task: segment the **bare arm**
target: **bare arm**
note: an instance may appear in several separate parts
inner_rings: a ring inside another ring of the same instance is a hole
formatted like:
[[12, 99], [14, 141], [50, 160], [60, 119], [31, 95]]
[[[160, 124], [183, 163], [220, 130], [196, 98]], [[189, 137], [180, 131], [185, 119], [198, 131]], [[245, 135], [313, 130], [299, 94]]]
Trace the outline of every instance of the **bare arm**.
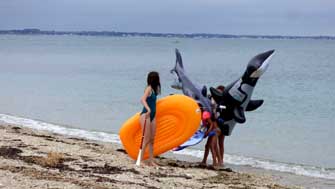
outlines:
[[211, 119], [208, 120], [209, 126], [209, 127], [206, 132], [205, 135], [206, 137], [209, 133], [210, 132], [214, 129], [214, 125]]
[[145, 91], [142, 97], [141, 96], [141, 100], [140, 100], [143, 105], [146, 109], [148, 113], [149, 115], [151, 111], [151, 110], [148, 105], [146, 101], [147, 97], [150, 95], [151, 91], [151, 87], [149, 85], [145, 90]]

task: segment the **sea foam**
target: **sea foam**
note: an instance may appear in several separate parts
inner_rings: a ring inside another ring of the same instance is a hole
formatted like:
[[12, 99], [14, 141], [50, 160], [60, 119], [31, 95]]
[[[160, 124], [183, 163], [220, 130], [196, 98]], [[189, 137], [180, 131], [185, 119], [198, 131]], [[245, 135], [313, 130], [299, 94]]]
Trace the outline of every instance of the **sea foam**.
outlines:
[[48, 131], [54, 133], [71, 136], [84, 138], [86, 139], [99, 141], [117, 143], [121, 143], [119, 139], [118, 135], [104, 132], [89, 131], [78, 129], [73, 128], [69, 128], [53, 124], [35, 120], [24, 118], [9, 115], [1, 114], [0, 115], [0, 121], [4, 122], [4, 123], [16, 125], [25, 127], [33, 129], [40, 130]]

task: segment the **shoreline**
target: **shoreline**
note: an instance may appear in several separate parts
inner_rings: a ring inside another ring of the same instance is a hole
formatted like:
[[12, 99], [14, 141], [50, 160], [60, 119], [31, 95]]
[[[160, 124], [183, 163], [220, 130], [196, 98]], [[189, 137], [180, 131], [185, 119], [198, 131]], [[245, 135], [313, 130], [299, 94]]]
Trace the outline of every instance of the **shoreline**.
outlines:
[[[76, 138], [81, 140], [90, 141], [98, 144], [102, 143], [113, 146], [117, 146], [117, 149], [123, 149], [118, 137], [116, 134], [94, 131], [88, 131], [76, 128], [68, 128], [60, 125], [56, 125], [51, 123], [47, 123], [43, 121], [28, 119], [4, 114], [0, 114], [0, 127], [3, 129], [7, 129], [3, 127], [19, 127], [22, 129], [28, 130], [31, 132], [40, 132], [45, 133], [52, 136], [60, 136], [63, 138]], [[292, 172], [284, 172], [277, 170], [271, 170], [261, 167], [255, 167], [251, 164], [243, 165], [237, 164], [233, 164], [225, 163], [226, 167], [231, 168], [235, 171], [242, 173], [253, 174], [270, 177], [275, 180], [275, 182], [282, 185], [293, 186], [300, 186], [306, 188], [335, 188], [335, 180], [330, 179], [307, 176], [296, 174]], [[169, 151], [161, 156], [164, 157], [171, 158], [175, 160], [179, 160], [187, 163], [191, 163], [200, 162], [202, 156], [199, 156], [200, 151], [195, 154], [191, 154], [187, 152], [182, 154]], [[191, 167], [195, 167], [197, 165], [191, 165]], [[209, 163], [211, 161], [209, 157]], [[182, 167], [186, 167], [183, 164]]]
[[[258, 176], [264, 176], [272, 179], [274, 183], [283, 186], [290, 188], [313, 188], [333, 189], [335, 186], [335, 180], [320, 178], [293, 174], [293, 173], [270, 170], [244, 165], [235, 165], [227, 163], [225, 165], [226, 168], [229, 168], [236, 172], [255, 175]], [[185, 160], [188, 162], [196, 163], [200, 163], [202, 159], [193, 156], [187, 155], [175, 154], [168, 152], [165, 156], [175, 159], [180, 161]], [[209, 161], [210, 163], [210, 158]]]
[[234, 168], [232, 171], [228, 169], [218, 171], [199, 167], [198, 163], [194, 160], [170, 153], [168, 153], [156, 159], [160, 167], [136, 167], [133, 160], [130, 159], [119, 144], [94, 141], [80, 138], [55, 134], [49, 132], [31, 129], [15, 125], [5, 124], [0, 124], [0, 133], [2, 137], [0, 143], [0, 188], [27, 188], [31, 187], [44, 188], [118, 188], [125, 187], [148, 188], [171, 188], [175, 187], [186, 188], [205, 188], [209, 187], [220, 188], [271, 188], [275, 189], [288, 188], [301, 188], [291, 185], [282, 185], [277, 183], [270, 175], [265, 175], [250, 173], [245, 173]]

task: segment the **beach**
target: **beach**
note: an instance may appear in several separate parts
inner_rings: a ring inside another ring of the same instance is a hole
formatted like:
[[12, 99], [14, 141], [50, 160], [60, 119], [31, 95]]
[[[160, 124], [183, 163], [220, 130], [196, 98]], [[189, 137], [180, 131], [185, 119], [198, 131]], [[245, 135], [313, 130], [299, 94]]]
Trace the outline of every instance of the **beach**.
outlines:
[[289, 188], [300, 188], [295, 186], [286, 186], [278, 184], [271, 177], [267, 175], [237, 172], [233, 169], [228, 168], [220, 170], [213, 170], [209, 168], [204, 168], [199, 166], [198, 162], [190, 161], [183, 161], [168, 154], [165, 156], [157, 157], [156, 160], [160, 166], [154, 167], [145, 166], [141, 167], [137, 167], [132, 159], [127, 156], [125, 152], [119, 144], [93, 141], [80, 138], [55, 134], [48, 132], [35, 130], [14, 125], [2, 124], [0, 128], [1, 139], [0, 144], [0, 188], [115, 188], [270, 188], [274, 189]]
[[[335, 189], [335, 115], [335, 52], [335, 25], [331, 24], [335, 17], [335, 1], [176, 1], [128, 1], [86, 1], [76, 0], [62, 1], [14, 0], [0, 2], [0, 87], [0, 189], [5, 188], [286, 188]], [[143, 137], [154, 142], [155, 159], [159, 165], [155, 167], [136, 166], [133, 159], [137, 157], [142, 134], [153, 134], [130, 126], [132, 122], [138, 125], [137, 115], [145, 109], [150, 111], [150, 120], [158, 124], [148, 130], [154, 130], [155, 136]], [[215, 149], [208, 157], [208, 166], [200, 164], [210, 145], [210, 149], [217, 147], [215, 134], [219, 136], [220, 160], [224, 162], [220, 168], [211, 166], [217, 164]], [[173, 104], [163, 100], [172, 95], [185, 95], [190, 97], [199, 105], [186, 112], [187, 103], [185, 99]], [[207, 128], [204, 138], [195, 132]], [[165, 109], [158, 104], [170, 104]], [[182, 150], [177, 147], [188, 146]], [[149, 88], [153, 89], [149, 96]]]
[[[157, 187], [161, 188], [178, 187], [206, 188], [253, 187], [268, 188], [273, 185], [280, 186], [311, 188], [335, 188], [335, 153], [333, 145], [335, 131], [333, 125], [335, 118], [331, 113], [334, 109], [334, 54], [332, 50], [335, 46], [332, 40], [292, 40], [179, 38], [119, 37], [20, 35], [0, 35], [0, 57], [3, 61], [0, 71], [0, 84], [3, 88], [0, 97], [1, 152], [2, 169], [0, 175], [1, 188], [48, 188], [81, 187], [92, 188], [103, 187], [112, 188]], [[134, 161], [124, 154], [118, 134], [123, 123], [142, 108], [139, 99], [145, 87], [145, 78], [148, 71], [154, 70], [159, 72], [162, 80], [162, 98], [168, 95], [183, 93], [170, 87], [175, 78], [169, 71], [175, 64], [174, 48], [179, 49], [183, 56], [184, 65], [188, 75], [199, 86], [215, 87], [222, 84], [227, 85], [241, 76], [250, 58], [259, 53], [271, 49], [276, 49], [276, 54], [268, 70], [260, 80], [251, 99], [263, 99], [265, 103], [255, 111], [246, 113], [246, 124], [237, 124], [231, 136], [225, 138], [225, 165], [234, 172], [208, 170], [197, 166], [203, 155], [205, 141], [182, 151], [164, 153], [158, 161], [161, 165], [158, 170], [151, 168], [142, 169], [134, 166]], [[50, 165], [44, 161], [56, 158], [56, 165]], [[251, 180], [246, 179], [242, 175], [251, 175]], [[110, 181], [98, 182], [98, 177]], [[231, 180], [236, 177], [239, 183]], [[107, 173], [102, 175], [101, 170]], [[29, 135], [23, 133], [35, 133]]]

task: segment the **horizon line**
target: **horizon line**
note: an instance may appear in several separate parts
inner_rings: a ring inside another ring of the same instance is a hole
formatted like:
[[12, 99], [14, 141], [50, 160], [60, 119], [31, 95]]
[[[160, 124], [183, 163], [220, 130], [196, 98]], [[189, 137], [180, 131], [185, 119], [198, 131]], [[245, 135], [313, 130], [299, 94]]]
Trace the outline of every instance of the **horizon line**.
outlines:
[[212, 33], [197, 32], [195, 33], [176, 33], [170, 32], [166, 33], [158, 32], [135, 32], [137, 31], [129, 32], [109, 30], [70, 30], [66, 31], [62, 30], [43, 30], [36, 28], [25, 28], [23, 29], [5, 29], [7, 30], [0, 29], [0, 34], [34, 34], [57, 35], [64, 35], [68, 34], [81, 35], [86, 35], [95, 36], [107, 34], [107, 36], [127, 34], [130, 35], [136, 35], [143, 36], [148, 35], [152, 37], [201, 37], [222, 38], [239, 38], [243, 37], [250, 38], [294, 38], [294, 39], [301, 38], [312, 38], [335, 39], [335, 36], [329, 35], [276, 35], [254, 34], [234, 34]]

